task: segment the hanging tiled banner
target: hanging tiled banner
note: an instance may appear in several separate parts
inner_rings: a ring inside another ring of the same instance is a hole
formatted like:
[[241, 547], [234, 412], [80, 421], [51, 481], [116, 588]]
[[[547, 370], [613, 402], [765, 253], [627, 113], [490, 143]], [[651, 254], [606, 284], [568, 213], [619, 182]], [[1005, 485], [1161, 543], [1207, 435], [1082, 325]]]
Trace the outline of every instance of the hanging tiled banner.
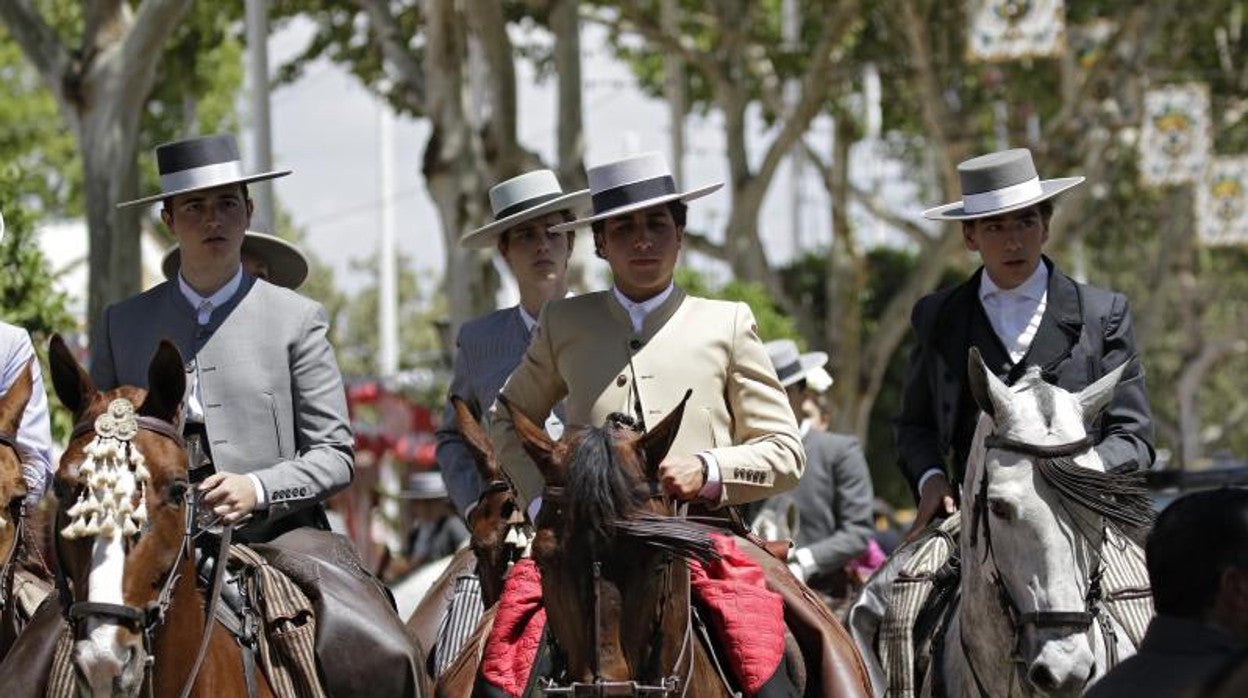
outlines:
[[967, 51], [969, 60], [1000, 61], [1029, 57], [1044, 57], [1057, 55], [1064, 50], [1064, 0], [969, 0], [967, 8], [970, 23]]
[[1201, 243], [1207, 245], [1248, 245], [1248, 157], [1213, 158], [1198, 185], [1195, 201], [1198, 237]]
[[1209, 94], [1207, 85], [1200, 83], [1188, 83], [1167, 86], [1148, 91], [1144, 99], [1144, 113], [1140, 139], [1140, 158], [1139, 165], [1142, 181], [1148, 185], [1163, 185], [1195, 182], [1204, 171], [1211, 149]]

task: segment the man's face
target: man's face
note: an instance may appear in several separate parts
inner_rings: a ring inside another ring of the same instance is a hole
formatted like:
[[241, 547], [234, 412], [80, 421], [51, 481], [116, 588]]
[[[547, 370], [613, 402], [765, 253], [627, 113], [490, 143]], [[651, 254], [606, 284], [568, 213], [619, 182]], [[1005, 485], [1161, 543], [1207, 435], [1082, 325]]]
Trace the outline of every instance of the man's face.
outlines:
[[202, 266], [218, 260], [238, 262], [245, 231], [249, 224], [253, 206], [251, 201], [244, 198], [242, 185], [232, 184], [175, 196], [169, 207], [161, 211], [162, 220], [176, 236], [182, 252], [183, 263], [192, 266]]
[[565, 277], [568, 263], [571, 253], [570, 234], [566, 232], [549, 232], [550, 227], [564, 222], [563, 214], [554, 211], [541, 217], [524, 222], [505, 231], [506, 241], [500, 245], [500, 251], [518, 282], [523, 286], [527, 282], [562, 282]]
[[964, 243], [967, 249], [980, 254], [985, 270], [996, 285], [1003, 289], [1015, 288], [1029, 278], [1039, 264], [1043, 247], [1049, 236], [1048, 225], [1036, 205], [1027, 208], [987, 218], [970, 221], [963, 228]]
[[683, 240], [683, 228], [675, 223], [665, 204], [606, 219], [601, 232], [595, 234], [595, 241], [611, 268], [615, 284], [624, 295], [635, 300], [645, 300], [663, 291], [671, 282]]

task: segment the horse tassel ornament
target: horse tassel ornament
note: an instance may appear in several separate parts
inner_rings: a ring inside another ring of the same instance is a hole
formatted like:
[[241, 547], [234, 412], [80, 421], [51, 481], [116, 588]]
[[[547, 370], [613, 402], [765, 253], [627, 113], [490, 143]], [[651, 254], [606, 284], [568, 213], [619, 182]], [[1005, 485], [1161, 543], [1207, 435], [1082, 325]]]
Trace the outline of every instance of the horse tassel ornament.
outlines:
[[[95, 437], [84, 449], [85, 459], [79, 468], [79, 476], [87, 485], [80, 493], [76, 502], [67, 512], [71, 522], [60, 532], [67, 539], [94, 537], [112, 538], [119, 532], [124, 539], [138, 534], [147, 522], [146, 485], [151, 478], [143, 455], [132, 442], [139, 428], [134, 405], [124, 397], [112, 400], [106, 411], [98, 416], [94, 422]], [[137, 490], [137, 506], [133, 501]]]

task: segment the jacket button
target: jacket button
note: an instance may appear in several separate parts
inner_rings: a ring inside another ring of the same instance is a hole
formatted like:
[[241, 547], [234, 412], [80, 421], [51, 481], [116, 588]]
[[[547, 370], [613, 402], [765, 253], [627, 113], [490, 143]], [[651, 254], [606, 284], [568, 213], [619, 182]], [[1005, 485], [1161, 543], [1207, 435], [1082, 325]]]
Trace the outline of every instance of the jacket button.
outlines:
[[620, 374], [616, 379], [616, 383], [617, 387], [623, 387], [627, 382], [627, 378], [624, 374]]
[[640, 349], [642, 346], [642, 342], [637, 339], [632, 339], [629, 344], [630, 348], [635, 351]]

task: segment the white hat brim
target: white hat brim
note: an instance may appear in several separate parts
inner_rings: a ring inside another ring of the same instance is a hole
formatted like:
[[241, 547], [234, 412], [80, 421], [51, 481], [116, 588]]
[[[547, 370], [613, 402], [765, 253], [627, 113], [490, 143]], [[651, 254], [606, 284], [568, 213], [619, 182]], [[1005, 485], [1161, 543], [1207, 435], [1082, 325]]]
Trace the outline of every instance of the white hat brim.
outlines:
[[1043, 180], [1039, 183], [1043, 192], [1039, 196], [1007, 206], [986, 211], [972, 213], [965, 211], [964, 205], [962, 201], [955, 202], [925, 210], [922, 214], [925, 218], [933, 220], [943, 220], [964, 221], [990, 217], [1028, 207], [1050, 198], [1085, 181], [1083, 176]]
[[291, 174], [293, 170], [283, 170], [281, 171], [273, 171], [236, 178], [189, 187], [169, 192], [165, 192], [117, 204], [117, 208], [123, 208], [156, 202], [172, 197], [196, 191], [211, 189], [232, 184], [244, 184], [252, 182], [278, 178]]
[[563, 232], [590, 225], [595, 222], [622, 215], [676, 200], [687, 202], [707, 195], [721, 188], [724, 183], [720, 182], [684, 192], [660, 196], [607, 210], [590, 216], [550, 227], [552, 232]]
[[804, 379], [811, 370], [824, 366], [828, 360], [828, 354], [824, 352], [808, 352], [800, 355], [799, 360], [800, 370], [797, 372], [781, 380], [781, 386], [786, 387]]
[[583, 210], [589, 202], [589, 189], [583, 189], [565, 195], [498, 220], [474, 230], [460, 238], [459, 245], [464, 248], [483, 249], [495, 246], [500, 235], [506, 230], [529, 220], [554, 212], [566, 209]]

